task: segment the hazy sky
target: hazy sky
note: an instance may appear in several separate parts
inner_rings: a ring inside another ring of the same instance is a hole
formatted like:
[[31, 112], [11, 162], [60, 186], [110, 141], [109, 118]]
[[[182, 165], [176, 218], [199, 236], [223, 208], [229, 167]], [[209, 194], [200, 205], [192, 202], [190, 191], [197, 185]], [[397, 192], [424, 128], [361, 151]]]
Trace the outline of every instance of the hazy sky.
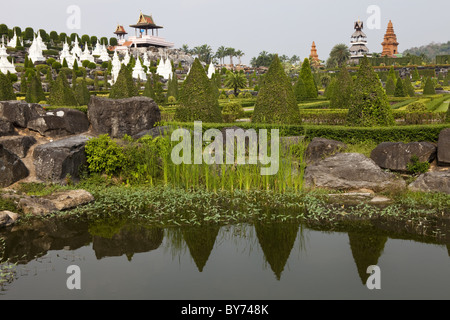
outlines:
[[[214, 51], [221, 45], [241, 50], [245, 53], [242, 61], [247, 64], [250, 59], [264, 50], [273, 53], [285, 54], [290, 57], [295, 54], [303, 58], [309, 56], [312, 41], [316, 43], [319, 56], [322, 60], [326, 60], [332, 47], [338, 43], [349, 44], [354, 22], [359, 19], [365, 22], [365, 32], [368, 37], [368, 46], [371, 52], [382, 52], [381, 44], [388, 22], [392, 19], [399, 43], [400, 52], [411, 47], [424, 45], [433, 42], [446, 42], [450, 40], [450, 1], [446, 0], [318, 0], [313, 1], [291, 0], [268, 1], [264, 0], [166, 0], [162, 1], [114, 0], [89, 0], [30, 1], [21, 1], [18, 7], [1, 8], [0, 23], [6, 23], [8, 27], [19, 26], [23, 29], [28, 26], [52, 31], [93, 35], [111, 37], [118, 23], [123, 24], [130, 34], [134, 34], [134, 30], [128, 26], [137, 22], [141, 10], [145, 14], [152, 14], [156, 24], [164, 26], [159, 35], [169, 41], [174, 42], [176, 49], [187, 43], [191, 48], [203, 44], [209, 44]], [[67, 10], [73, 4], [80, 9], [80, 29], [69, 29], [66, 22], [73, 17]], [[371, 4], [379, 8], [380, 29], [376, 29], [377, 20], [374, 11], [366, 13]], [[375, 28], [369, 30], [368, 23], [375, 23]]]

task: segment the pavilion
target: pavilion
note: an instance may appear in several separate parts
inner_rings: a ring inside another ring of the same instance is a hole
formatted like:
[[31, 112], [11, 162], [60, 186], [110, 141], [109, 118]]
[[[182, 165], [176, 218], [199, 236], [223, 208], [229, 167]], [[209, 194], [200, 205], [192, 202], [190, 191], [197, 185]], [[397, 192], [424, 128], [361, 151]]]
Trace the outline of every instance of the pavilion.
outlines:
[[128, 34], [125, 29], [122, 25], [118, 25], [114, 34], [116, 34], [118, 38], [118, 45], [113, 49], [119, 51], [124, 51], [128, 50], [132, 47], [143, 48], [147, 47], [170, 48], [174, 46], [174, 43], [168, 42], [163, 38], [159, 37], [159, 29], [163, 29], [163, 27], [156, 25], [151, 15], [145, 15], [141, 12], [137, 23], [133, 25], [130, 25], [130, 27], [135, 29], [135, 36], [131, 36], [125, 39], [125, 35]]
[[360, 59], [365, 56], [369, 57], [373, 56], [369, 53], [369, 49], [367, 47], [367, 38], [366, 34], [362, 31], [364, 26], [363, 22], [359, 20], [355, 22], [354, 27], [355, 31], [351, 37], [351, 46], [349, 50], [351, 54], [350, 63], [358, 64]]

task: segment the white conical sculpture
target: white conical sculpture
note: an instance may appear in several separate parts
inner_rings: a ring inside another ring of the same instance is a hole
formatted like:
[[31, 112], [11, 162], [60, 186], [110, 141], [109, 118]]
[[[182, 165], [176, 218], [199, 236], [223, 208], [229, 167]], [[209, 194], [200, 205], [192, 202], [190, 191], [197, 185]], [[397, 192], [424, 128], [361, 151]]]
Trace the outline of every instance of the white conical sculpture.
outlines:
[[66, 37], [65, 42], [63, 46], [63, 49], [60, 54], [60, 62], [62, 65], [65, 58], [68, 63], [69, 63], [69, 59], [70, 61], [72, 60], [72, 56], [70, 52], [68, 42], [67, 44], [67, 39]]
[[29, 59], [31, 59], [33, 63], [37, 62], [38, 61], [45, 61], [45, 57], [43, 56], [42, 49], [39, 44], [35, 36], [34, 35], [33, 41], [29, 49]]
[[211, 79], [213, 74], [215, 73], [215, 68], [213, 63], [211, 62], [208, 69], [208, 78]]
[[172, 66], [172, 64], [169, 58], [165, 62], [163, 74], [164, 79], [168, 80], [172, 75], [173, 71]]
[[111, 84], [114, 84], [117, 80], [121, 67], [122, 64], [118, 56], [117, 51], [115, 51], [114, 54], [112, 62], [112, 68], [111, 70], [112, 78], [110, 81]]
[[88, 46], [86, 42], [85, 44], [85, 48], [82, 54], [81, 55], [80, 60], [82, 61], [86, 61], [86, 60], [91, 62], [95, 62], [95, 60], [93, 56], [91, 54], [88, 48]]
[[158, 65], [157, 64], [156, 74], [161, 75], [162, 75], [164, 66], [165, 65], [164, 58], [161, 58]]
[[133, 69], [132, 77], [135, 79], [139, 79], [145, 81], [147, 80], [147, 78], [141, 63], [139, 57], [137, 57], [135, 66]]
[[146, 53], [144, 53], [144, 56], [143, 65], [147, 67], [148, 68], [149, 68], [151, 64], [148, 58], [148, 54]]
[[92, 53], [93, 56], [100, 56], [101, 54], [101, 46], [99, 40], [97, 40], [97, 43]]
[[102, 45], [101, 54], [99, 59], [103, 61], [103, 62], [108, 61], [110, 61], [110, 57], [109, 56], [105, 45]]
[[38, 38], [37, 36], [36, 40], [39, 46], [42, 50], [47, 50], [47, 47], [43, 41], [40, 34], [40, 30], [38, 33]]
[[14, 30], [14, 35], [12, 39], [8, 42], [7, 47], [15, 48], [16, 46], [17, 41], [17, 37], [15, 29]]
[[15, 74], [16, 72], [14, 64], [14, 62], [10, 63], [8, 60], [8, 56], [6, 47], [5, 47], [3, 41], [0, 47], [0, 71], [5, 74], [7, 74], [9, 71], [11, 74]]
[[128, 65], [130, 61], [130, 58], [128, 50], [127, 49], [126, 54], [123, 60], [123, 64]]
[[82, 51], [80, 47], [79, 46], [78, 37], [75, 37], [74, 45], [71, 51], [72, 54], [76, 54], [78, 56], [76, 57], [81, 57], [82, 53]]

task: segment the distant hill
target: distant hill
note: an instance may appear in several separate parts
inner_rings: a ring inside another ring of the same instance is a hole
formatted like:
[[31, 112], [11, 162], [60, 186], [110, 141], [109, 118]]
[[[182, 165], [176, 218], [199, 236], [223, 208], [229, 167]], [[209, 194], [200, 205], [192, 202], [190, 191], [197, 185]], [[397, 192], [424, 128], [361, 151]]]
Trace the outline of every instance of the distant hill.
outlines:
[[433, 42], [427, 45], [419, 47], [414, 47], [404, 51], [403, 53], [404, 55], [408, 53], [412, 55], [416, 55], [421, 56], [419, 55], [424, 54], [429, 58], [433, 59], [438, 55], [450, 55], [450, 41], [446, 43], [435, 43]]

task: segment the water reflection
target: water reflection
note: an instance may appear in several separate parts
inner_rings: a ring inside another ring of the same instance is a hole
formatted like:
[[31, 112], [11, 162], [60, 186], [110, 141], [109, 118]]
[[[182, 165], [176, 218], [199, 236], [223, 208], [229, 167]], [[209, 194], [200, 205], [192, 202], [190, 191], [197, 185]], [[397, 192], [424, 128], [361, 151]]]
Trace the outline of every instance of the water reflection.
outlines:
[[213, 249], [215, 241], [219, 232], [220, 228], [219, 226], [198, 226], [192, 227], [183, 228], [183, 237], [189, 249], [189, 251], [199, 271], [202, 272], [204, 268]]

